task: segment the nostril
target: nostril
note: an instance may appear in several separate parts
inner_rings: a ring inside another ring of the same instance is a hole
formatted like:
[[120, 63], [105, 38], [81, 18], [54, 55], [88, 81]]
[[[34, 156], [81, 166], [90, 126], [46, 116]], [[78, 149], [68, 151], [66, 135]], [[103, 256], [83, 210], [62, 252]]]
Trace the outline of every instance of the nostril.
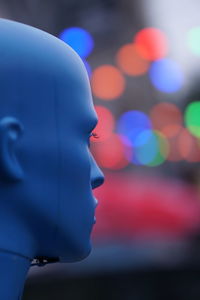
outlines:
[[94, 189], [100, 186], [104, 183], [104, 176], [100, 176], [96, 178], [92, 181], [92, 188]]

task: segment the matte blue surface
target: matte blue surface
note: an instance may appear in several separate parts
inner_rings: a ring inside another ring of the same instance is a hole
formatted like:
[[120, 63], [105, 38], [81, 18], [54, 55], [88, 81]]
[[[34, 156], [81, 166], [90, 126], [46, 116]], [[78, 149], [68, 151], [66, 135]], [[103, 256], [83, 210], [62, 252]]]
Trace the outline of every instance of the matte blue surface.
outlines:
[[168, 93], [172, 93], [177, 91], [182, 88], [183, 82], [183, 75], [177, 63], [176, 62], [169, 59], [162, 59], [152, 63], [149, 72], [150, 79], [152, 83], [156, 88], [162, 92]]
[[20, 300], [23, 294], [24, 285], [25, 281], [30, 265], [30, 260], [17, 254], [11, 253], [5, 251], [5, 252], [1, 250], [0, 255], [0, 265], [1, 269], [0, 274], [0, 298], [3, 300]]
[[[83, 62], [73, 50], [60, 40], [45, 32], [23, 24], [1, 19], [0, 24], [0, 164], [0, 191], [1, 195], [0, 208], [0, 249], [9, 252], [12, 258], [13, 253], [31, 260], [37, 256], [52, 257], [58, 257], [61, 262], [70, 262], [80, 260], [87, 256], [91, 250], [90, 236], [94, 223], [95, 208], [97, 203], [91, 191], [103, 183], [103, 175], [93, 158], [88, 147], [88, 139], [98, 120], [94, 109], [88, 77]], [[7, 299], [1, 296], [2, 287], [0, 282], [0, 299]]]

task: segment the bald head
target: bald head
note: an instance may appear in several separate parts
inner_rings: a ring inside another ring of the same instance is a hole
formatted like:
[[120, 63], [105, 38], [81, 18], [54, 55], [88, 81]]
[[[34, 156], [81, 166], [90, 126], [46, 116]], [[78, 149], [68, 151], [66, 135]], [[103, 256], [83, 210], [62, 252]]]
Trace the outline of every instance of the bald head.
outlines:
[[51, 107], [56, 93], [59, 93], [64, 85], [66, 93], [71, 93], [73, 86], [82, 85], [88, 85], [86, 72], [81, 60], [73, 50], [63, 42], [51, 35], [45, 32], [27, 25], [7, 20], [0, 19], [0, 100], [0, 117], [11, 114], [25, 122], [27, 114], [38, 115], [39, 111], [45, 113], [47, 106]]
[[94, 109], [88, 77], [84, 65], [78, 55], [63, 42], [49, 34], [29, 26], [15, 22], [0, 19], [0, 26], [0, 185], [1, 198], [0, 205], [0, 248], [9, 250], [31, 258], [37, 256], [58, 257], [65, 261], [73, 261], [81, 259], [89, 254], [91, 248], [90, 241], [90, 235], [94, 221], [94, 214], [96, 203], [92, 194], [92, 188], [96, 187], [103, 182], [103, 177], [88, 149], [90, 136], [97, 122], [97, 117]]

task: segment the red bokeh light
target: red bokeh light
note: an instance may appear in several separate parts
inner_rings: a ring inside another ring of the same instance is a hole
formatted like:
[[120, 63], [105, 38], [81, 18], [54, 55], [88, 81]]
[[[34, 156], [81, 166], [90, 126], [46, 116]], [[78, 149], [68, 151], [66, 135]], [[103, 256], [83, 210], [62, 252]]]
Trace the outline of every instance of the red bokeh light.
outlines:
[[157, 177], [153, 178], [116, 174], [105, 174], [106, 179], [103, 186], [94, 191], [96, 197], [99, 201], [99, 205], [97, 209], [97, 223], [95, 227], [94, 234], [94, 238], [108, 238], [121, 241], [126, 239], [131, 240], [135, 238], [144, 239], [153, 238], [173, 238], [182, 237], [192, 232], [200, 226], [200, 205], [196, 191], [190, 186], [173, 182], [175, 181], [165, 180]]
[[181, 155], [183, 159], [187, 160], [189, 162], [199, 162], [200, 160], [200, 146], [198, 143], [197, 139], [193, 136], [191, 134], [188, 130], [184, 128], [181, 132], [178, 137], [178, 148]]
[[142, 57], [151, 61], [157, 60], [162, 58], [166, 56], [168, 49], [168, 45], [167, 40], [165, 34], [158, 29], [156, 28], [144, 28], [138, 32], [134, 38], [134, 42], [138, 45], [140, 54]]
[[166, 125], [166, 126], [162, 128], [162, 132], [166, 137], [171, 138], [178, 135], [181, 130], [183, 127], [181, 125], [177, 124], [169, 124], [171, 125]]
[[120, 138], [117, 134], [112, 134], [109, 139], [106, 140], [100, 143], [96, 143], [92, 145], [91, 149], [97, 162], [101, 167], [116, 170], [121, 169], [128, 165], [129, 163], [126, 158], [125, 155], [125, 151], [124, 146]]
[[176, 134], [178, 135], [168, 138], [169, 148], [169, 153], [167, 159], [168, 161], [177, 162], [183, 160], [183, 158], [179, 150], [178, 138], [179, 134]]
[[193, 136], [191, 134], [186, 128], [181, 128], [177, 135], [170, 138], [168, 138], [169, 143], [170, 147], [170, 151], [167, 159], [170, 161], [175, 162], [183, 160], [185, 160], [189, 162], [199, 162], [200, 160], [200, 146], [197, 139]]
[[150, 116], [153, 126], [153, 128], [162, 132], [166, 137], [171, 138], [177, 136], [181, 129], [182, 129], [182, 125], [183, 121], [182, 118], [182, 114], [178, 107], [171, 103], [163, 102], [156, 105], [152, 108], [150, 112]]
[[96, 112], [98, 116], [98, 122], [96, 128], [94, 129], [94, 133], [96, 134], [98, 138], [92, 136], [91, 139], [91, 141], [96, 142], [102, 142], [108, 139], [112, 134], [113, 130], [115, 126], [115, 120], [113, 115], [111, 111], [105, 107], [104, 106], [96, 105], [95, 108]]

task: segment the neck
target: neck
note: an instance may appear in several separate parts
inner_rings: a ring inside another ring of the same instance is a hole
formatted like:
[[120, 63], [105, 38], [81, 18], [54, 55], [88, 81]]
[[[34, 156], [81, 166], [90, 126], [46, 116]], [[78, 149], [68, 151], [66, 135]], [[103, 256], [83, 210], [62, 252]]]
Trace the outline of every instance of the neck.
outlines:
[[25, 282], [27, 273], [30, 266], [30, 260], [27, 258], [8, 252], [4, 252], [0, 250], [0, 299], [5, 300], [20, 300], [22, 295]]

